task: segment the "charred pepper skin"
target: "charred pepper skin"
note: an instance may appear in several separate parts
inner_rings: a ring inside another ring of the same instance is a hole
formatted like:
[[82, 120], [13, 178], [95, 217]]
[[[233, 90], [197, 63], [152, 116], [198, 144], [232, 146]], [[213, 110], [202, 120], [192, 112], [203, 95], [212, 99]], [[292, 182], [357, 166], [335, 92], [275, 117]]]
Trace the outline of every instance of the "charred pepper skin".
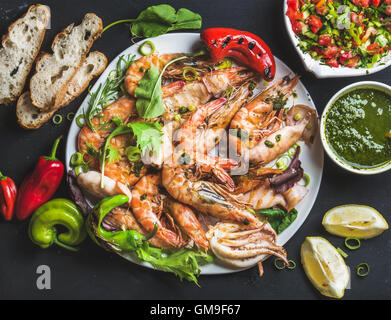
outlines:
[[13, 180], [9, 177], [5, 176], [0, 172], [0, 208], [4, 218], [6, 221], [10, 221], [12, 219], [14, 211], [14, 207], [17, 195], [17, 188]]
[[27, 218], [39, 207], [50, 199], [58, 188], [64, 173], [64, 165], [56, 157], [56, 152], [60, 141], [62, 137], [59, 137], [55, 142], [50, 156], [41, 156], [33, 172], [27, 176], [20, 186], [15, 207], [15, 215], [19, 220], [23, 220]]
[[270, 49], [262, 39], [252, 33], [229, 28], [209, 28], [201, 32], [201, 39], [205, 44], [209, 50], [212, 62], [216, 63], [227, 57], [231, 57], [260, 73], [265, 80], [269, 82], [274, 79], [276, 71], [276, 66], [274, 57]]

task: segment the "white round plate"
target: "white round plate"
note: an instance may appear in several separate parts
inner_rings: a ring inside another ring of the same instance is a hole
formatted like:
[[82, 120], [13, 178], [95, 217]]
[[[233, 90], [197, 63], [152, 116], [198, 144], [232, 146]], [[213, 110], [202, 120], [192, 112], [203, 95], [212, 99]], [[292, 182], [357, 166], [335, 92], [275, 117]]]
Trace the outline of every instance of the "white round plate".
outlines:
[[321, 64], [319, 60], [313, 59], [309, 53], [305, 53], [298, 47], [299, 41], [292, 29], [291, 23], [286, 13], [288, 8], [287, 4], [287, 0], [284, 0], [283, 12], [285, 24], [286, 29], [290, 39], [298, 54], [303, 63], [306, 70], [313, 73], [317, 78], [331, 78], [344, 77], [363, 76], [375, 73], [384, 69], [391, 65], [391, 52], [384, 57], [371, 68], [358, 68], [358, 69], [340, 66], [337, 68], [326, 65]]
[[[301, 143], [302, 149], [300, 157], [304, 170], [311, 178], [309, 188], [309, 192], [302, 202], [297, 206], [298, 216], [296, 220], [284, 231], [278, 237], [278, 243], [283, 246], [296, 232], [303, 223], [310, 212], [317, 196], [321, 181], [323, 168], [323, 160], [324, 156], [319, 135], [318, 133], [313, 145], [309, 147]], [[167, 53], [192, 52], [196, 47], [200, 45], [200, 38], [198, 33], [174, 33], [160, 36], [155, 38], [147, 39], [153, 41], [159, 53]], [[67, 140], [66, 151], [66, 162], [67, 170], [71, 170], [69, 165], [72, 154], [77, 151], [77, 137], [80, 130], [75, 121], [76, 117], [81, 114], [83, 109], [88, 107], [89, 96], [87, 96], [80, 107], [75, 116], [70, 128]], [[119, 56], [131, 54], [136, 54], [139, 58], [138, 50], [139, 44], [135, 44], [125, 50], [113, 60], [97, 81], [93, 87], [92, 92], [96, 90], [99, 85], [104, 82], [111, 70], [115, 69]], [[244, 269], [236, 269], [222, 264], [216, 260], [213, 264], [202, 266], [202, 274], [220, 274], [236, 272]], [[311, 108], [316, 109], [314, 104], [309, 94], [303, 84], [300, 81], [295, 90], [298, 96], [294, 100], [295, 104], [305, 104], [310, 106]], [[293, 73], [283, 62], [276, 58], [277, 70], [276, 75], [276, 79], [280, 78]], [[120, 254], [125, 258], [133, 262], [152, 268], [151, 264], [138, 262], [130, 255], [124, 254]], [[288, 106], [293, 104], [293, 97], [288, 102]], [[259, 87], [264, 87], [261, 82]]]

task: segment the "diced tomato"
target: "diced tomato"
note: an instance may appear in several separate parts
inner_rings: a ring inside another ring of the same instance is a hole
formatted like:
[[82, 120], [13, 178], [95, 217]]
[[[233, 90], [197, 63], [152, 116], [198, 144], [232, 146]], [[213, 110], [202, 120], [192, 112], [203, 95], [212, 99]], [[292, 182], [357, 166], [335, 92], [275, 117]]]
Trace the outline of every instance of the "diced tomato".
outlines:
[[346, 51], [340, 53], [339, 61], [341, 65], [345, 65], [349, 59], [353, 58], [353, 55], [351, 51], [346, 52]]
[[325, 34], [324, 35], [320, 35], [318, 41], [319, 45], [326, 46], [330, 46], [332, 43], [332, 39], [329, 35]]
[[319, 17], [315, 15], [310, 15], [307, 20], [309, 25], [312, 32], [316, 34], [319, 31], [323, 24], [322, 23], [320, 17]]
[[320, 0], [316, 5], [315, 7], [316, 11], [319, 15], [326, 15], [328, 12], [329, 11], [327, 6], [325, 0]]
[[388, 5], [390, 5], [391, 4], [391, 0], [384, 0], [384, 2]]
[[326, 64], [327, 64], [332, 67], [338, 68], [339, 66], [339, 64], [336, 58], [333, 58], [328, 60], [327, 59]]
[[376, 41], [375, 43], [368, 45], [367, 49], [368, 53], [372, 55], [377, 54], [381, 54], [385, 51], [384, 50]]
[[357, 65], [360, 60], [360, 57], [358, 56], [354, 56], [354, 57], [348, 60], [345, 64], [346, 67], [353, 68]]
[[391, 5], [388, 5], [386, 8], [386, 15], [390, 16], [391, 14]]
[[357, 14], [353, 12], [352, 14], [351, 12], [351, 21], [356, 24], [359, 25], [361, 25], [363, 22], [363, 13]]
[[329, 47], [322, 51], [322, 54], [324, 58], [329, 59], [333, 58], [338, 54], [339, 50], [339, 48], [337, 46], [333, 45], [329, 46]]
[[352, 0], [352, 2], [356, 5], [358, 5], [364, 7], [369, 7], [370, 1], [371, 0]]
[[293, 11], [298, 12], [299, 10], [299, 0], [288, 0], [287, 3], [288, 8], [292, 9]]

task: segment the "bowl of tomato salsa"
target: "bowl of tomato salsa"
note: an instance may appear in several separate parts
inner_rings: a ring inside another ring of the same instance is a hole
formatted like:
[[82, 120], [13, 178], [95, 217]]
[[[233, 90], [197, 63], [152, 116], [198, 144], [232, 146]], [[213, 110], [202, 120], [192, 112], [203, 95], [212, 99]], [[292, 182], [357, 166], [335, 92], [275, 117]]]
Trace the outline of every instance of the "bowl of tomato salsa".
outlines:
[[362, 174], [377, 174], [391, 169], [391, 87], [382, 83], [370, 81], [364, 81], [355, 83], [344, 88], [338, 92], [330, 99], [323, 112], [321, 119], [321, 138], [324, 149], [330, 158], [339, 166], [351, 172]]
[[319, 78], [358, 76], [374, 73], [388, 67], [391, 63], [391, 0], [284, 0], [284, 15], [286, 28], [289, 36], [307, 70], [315, 74]]

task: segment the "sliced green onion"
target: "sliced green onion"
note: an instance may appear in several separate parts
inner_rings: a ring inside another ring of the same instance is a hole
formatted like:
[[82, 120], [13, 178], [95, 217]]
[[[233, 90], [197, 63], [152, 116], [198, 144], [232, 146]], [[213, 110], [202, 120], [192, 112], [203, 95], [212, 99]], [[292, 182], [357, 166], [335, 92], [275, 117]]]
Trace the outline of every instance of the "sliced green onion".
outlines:
[[62, 115], [58, 114], [56, 114], [52, 119], [52, 120], [55, 125], [58, 125], [62, 123], [63, 119]]
[[[190, 67], [186, 67], [185, 69], [184, 67], [183, 75], [182, 73], [184, 79], [187, 81], [196, 81], [198, 78], [198, 74], [196, 70], [194, 68]], [[187, 74], [187, 73], [191, 73], [193, 74], [193, 78], [188, 77]]]
[[256, 214], [255, 210], [251, 209], [253, 208], [246, 207], [246, 210], [255, 215]]
[[66, 116], [66, 118], [68, 121], [72, 121], [73, 117], [74, 119], [75, 113], [73, 112], [68, 113]]
[[81, 128], [83, 128], [85, 125], [84, 116], [85, 115], [81, 114], [80, 115], [76, 117], [76, 124]]
[[277, 143], [278, 142], [281, 140], [281, 134], [277, 134], [279, 135], [276, 135], [275, 139]]
[[188, 112], [189, 111], [187, 107], [180, 107], [179, 112], [180, 114], [184, 114]]
[[344, 258], [346, 259], [348, 256], [349, 255], [345, 253], [342, 249], [338, 247], [337, 250], [340, 255]]
[[[360, 244], [361, 246], [360, 240], [356, 237], [347, 237], [345, 240], [345, 246], [351, 250], [358, 250], [356, 249], [360, 248]], [[356, 245], [352, 244], [354, 245], [349, 244], [349, 241], [352, 241], [356, 243]]]
[[357, 267], [356, 271], [358, 276], [363, 277], [367, 276], [369, 274], [370, 270], [370, 268], [368, 264], [366, 263], [360, 263]]
[[180, 121], [181, 119], [181, 115], [180, 114], [176, 114], [174, 117], [175, 122], [176, 121]]
[[274, 265], [276, 269], [281, 270], [285, 269], [286, 266], [284, 261], [280, 258], [276, 258], [274, 261]]
[[296, 268], [296, 264], [295, 261], [291, 260], [288, 260], [289, 264], [287, 267], [288, 269], [292, 270]]
[[190, 105], [186, 107], [188, 108], [187, 109], [191, 112], [195, 111], [196, 108], [194, 107], [196, 106]]
[[155, 51], [155, 46], [153, 42], [148, 40], [148, 41], [143, 42], [140, 46], [138, 50], [140, 54], [144, 55], [142, 56], [152, 55]]
[[304, 173], [303, 175], [303, 179], [305, 183], [304, 184], [305, 188], [306, 187], [308, 186], [310, 182], [310, 178], [308, 174]]

